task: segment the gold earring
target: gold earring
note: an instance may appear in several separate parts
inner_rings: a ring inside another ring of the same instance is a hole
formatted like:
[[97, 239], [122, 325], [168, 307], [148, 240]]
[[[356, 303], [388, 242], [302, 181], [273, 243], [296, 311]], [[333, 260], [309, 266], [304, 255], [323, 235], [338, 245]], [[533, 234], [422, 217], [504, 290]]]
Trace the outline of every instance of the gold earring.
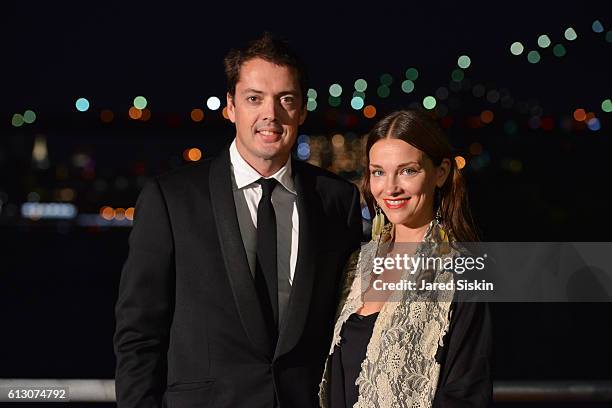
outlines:
[[376, 202], [374, 202], [375, 214], [372, 220], [372, 230], [371, 232], [373, 240], [377, 238], [381, 233], [383, 229], [385, 223], [385, 219], [381, 209]]

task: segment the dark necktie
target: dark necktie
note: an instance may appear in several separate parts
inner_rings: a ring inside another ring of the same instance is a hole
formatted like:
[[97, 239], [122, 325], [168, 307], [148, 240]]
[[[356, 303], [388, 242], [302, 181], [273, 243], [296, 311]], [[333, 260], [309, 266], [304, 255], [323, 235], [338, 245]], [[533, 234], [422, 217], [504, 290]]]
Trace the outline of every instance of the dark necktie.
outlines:
[[274, 178], [266, 179], [262, 178], [257, 181], [262, 187], [262, 196], [257, 208], [257, 242], [256, 251], [257, 257], [255, 278], [255, 282], [263, 312], [272, 339], [275, 345], [278, 335], [278, 321], [279, 317], [278, 302], [277, 244], [277, 239], [276, 218], [271, 199], [272, 193], [277, 183]]

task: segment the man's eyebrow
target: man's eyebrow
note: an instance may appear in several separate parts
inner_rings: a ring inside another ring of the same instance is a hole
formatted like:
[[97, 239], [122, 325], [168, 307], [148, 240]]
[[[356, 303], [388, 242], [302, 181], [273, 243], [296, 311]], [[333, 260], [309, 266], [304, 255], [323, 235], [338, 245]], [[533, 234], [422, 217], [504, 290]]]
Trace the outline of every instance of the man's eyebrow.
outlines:
[[252, 93], [263, 94], [263, 92], [252, 88], [248, 88], [244, 90], [243, 89], [242, 94]]

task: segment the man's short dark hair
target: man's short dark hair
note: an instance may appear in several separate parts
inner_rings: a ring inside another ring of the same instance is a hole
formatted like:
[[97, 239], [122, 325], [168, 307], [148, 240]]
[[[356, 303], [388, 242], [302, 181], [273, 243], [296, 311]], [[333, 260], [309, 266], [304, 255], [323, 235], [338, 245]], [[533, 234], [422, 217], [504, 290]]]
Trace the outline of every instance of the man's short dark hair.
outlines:
[[244, 63], [255, 58], [259, 58], [277, 65], [289, 67], [295, 69], [300, 88], [302, 95], [302, 107], [305, 108], [307, 99], [308, 84], [306, 70], [305, 66], [299, 57], [290, 48], [287, 42], [278, 38], [265, 31], [261, 38], [249, 42], [246, 47], [239, 49], [233, 49], [229, 51], [224, 60], [225, 70], [227, 81], [228, 92], [233, 98], [235, 95], [236, 83], [238, 82], [241, 68]]

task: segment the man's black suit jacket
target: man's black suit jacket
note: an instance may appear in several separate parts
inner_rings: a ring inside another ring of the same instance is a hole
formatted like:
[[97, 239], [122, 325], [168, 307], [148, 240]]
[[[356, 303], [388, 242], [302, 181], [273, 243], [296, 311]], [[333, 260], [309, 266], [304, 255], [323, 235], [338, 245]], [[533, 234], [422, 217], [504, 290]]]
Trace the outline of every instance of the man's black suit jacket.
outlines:
[[197, 163], [156, 178], [144, 188], [137, 202], [128, 258], [123, 268], [116, 310], [115, 354], [117, 358], [116, 393], [119, 408], [264, 407], [278, 406], [288, 408], [317, 406], [317, 394], [325, 356], [329, 349], [342, 269], [350, 253], [358, 247], [361, 235], [361, 216], [358, 191], [355, 186], [324, 170], [303, 162], [292, 161], [299, 218], [299, 246], [295, 273], [285, 323], [281, 328], [275, 352], [265, 326], [240, 233], [232, 191], [229, 154], [227, 149], [214, 160]]

